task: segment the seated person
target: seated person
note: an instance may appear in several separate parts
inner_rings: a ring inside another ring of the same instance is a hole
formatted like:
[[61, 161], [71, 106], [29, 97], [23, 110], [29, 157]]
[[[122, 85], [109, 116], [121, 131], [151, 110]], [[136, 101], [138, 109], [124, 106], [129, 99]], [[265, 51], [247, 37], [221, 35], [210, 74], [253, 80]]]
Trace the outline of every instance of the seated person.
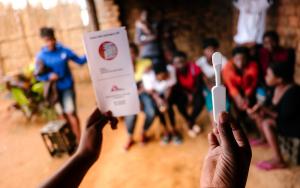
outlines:
[[[166, 65], [163, 63], [158, 63], [153, 65], [153, 70], [144, 74], [142, 79], [144, 87], [147, 92], [151, 96], [153, 100], [152, 104], [152, 108], [156, 110], [158, 116], [165, 129], [164, 128], [164, 133], [162, 137], [162, 144], [168, 144], [171, 140], [176, 144], [182, 144], [182, 137], [176, 129], [175, 124], [175, 115], [172, 107], [171, 98], [172, 90], [176, 83], [177, 82], [176, 77], [176, 73], [175, 68], [171, 65]], [[167, 111], [171, 126], [168, 128], [164, 113], [166, 112]]]
[[[217, 51], [219, 47], [219, 42], [214, 38], [208, 38], [203, 41], [203, 45], [204, 55], [197, 60], [196, 63], [201, 69], [203, 73], [202, 75], [204, 83], [204, 87], [203, 91], [205, 99], [206, 108], [210, 115], [210, 120], [213, 124], [213, 116], [212, 112], [213, 108], [212, 101], [212, 95], [211, 90], [212, 88], [215, 84], [215, 74], [212, 62], [212, 57], [213, 53]], [[227, 63], [227, 59], [223, 55], [222, 60], [222, 64], [223, 64], [222, 68], [224, 69], [225, 64]], [[228, 111], [230, 107], [230, 104], [228, 99], [226, 102], [226, 110]]]
[[[152, 107], [152, 100], [150, 96], [144, 91], [142, 84], [142, 75], [146, 72], [151, 70], [151, 61], [147, 59], [138, 59], [138, 49], [136, 45], [132, 43], [131, 45], [130, 43], [130, 50], [135, 73], [135, 78], [138, 88], [140, 101], [142, 106], [142, 108], [145, 114], [145, 119], [143, 127], [141, 134], [141, 141], [144, 145], [146, 143], [147, 139], [145, 134], [151, 125], [155, 117], [155, 111]], [[137, 115], [131, 115], [133, 116], [129, 116], [125, 117], [125, 121], [128, 133], [128, 140], [125, 146], [125, 150], [129, 150], [132, 145], [134, 144], [133, 135], [136, 123], [137, 117]]]
[[261, 131], [262, 135], [262, 139], [267, 141], [273, 152], [273, 157], [271, 160], [259, 162], [257, 165], [258, 168], [266, 170], [270, 170], [279, 168], [283, 168], [286, 166], [279, 148], [278, 139], [278, 134], [283, 136], [288, 137], [300, 138], [300, 119], [299, 112], [300, 98], [299, 100], [300, 92], [300, 87], [294, 84], [293, 76], [294, 74], [294, 66], [286, 62], [282, 62], [278, 63], [272, 63], [267, 70], [266, 79], [266, 83], [269, 87], [273, 87], [275, 88], [272, 100], [272, 108], [263, 109], [258, 126]]
[[245, 112], [248, 106], [254, 105], [256, 100], [255, 98], [258, 76], [258, 68], [256, 62], [248, 60], [249, 54], [248, 48], [244, 47], [238, 47], [233, 50], [233, 59], [228, 62], [225, 66], [222, 72], [223, 79], [226, 86], [227, 86], [228, 92], [234, 103], [238, 111]]
[[263, 46], [259, 51], [258, 57], [259, 61], [259, 68], [261, 72], [263, 80], [265, 76], [266, 75], [266, 71], [269, 65], [273, 62], [288, 62], [289, 58], [289, 51], [279, 45], [279, 40], [280, 40], [278, 35], [277, 32], [273, 31], [269, 31], [265, 33], [263, 37]]
[[[215, 131], [209, 134], [208, 139], [209, 145], [209, 149], [204, 161], [201, 177], [201, 188], [212, 187], [245, 187], [247, 180], [248, 173], [251, 160], [251, 150], [247, 138], [241, 128], [235, 124], [231, 124], [230, 119], [226, 113], [221, 113], [219, 123]], [[82, 180], [90, 168], [99, 158], [102, 145], [102, 130], [109, 121], [113, 128], [116, 128], [117, 120], [108, 113], [104, 115], [97, 109], [90, 117], [85, 128], [83, 136], [78, 149], [74, 155], [56, 172], [39, 186], [43, 188], [70, 187], [79, 187]], [[216, 139], [219, 138], [220, 142]]]
[[279, 62], [295, 64], [295, 50], [291, 48], [290, 49], [284, 48], [279, 45], [280, 40], [277, 32], [273, 31], [269, 31], [264, 33], [263, 40], [263, 45], [260, 47], [256, 48], [256, 56], [255, 61], [259, 63], [258, 64], [259, 72], [258, 89], [264, 93], [263, 95], [269, 96], [272, 95], [272, 89], [266, 86], [265, 79], [266, 71], [269, 65], [273, 62]]
[[[184, 118], [188, 124], [189, 131], [188, 132], [189, 136], [193, 138], [201, 131], [200, 127], [196, 123], [196, 119], [201, 112], [204, 104], [203, 94], [202, 93], [203, 83], [202, 79], [201, 70], [194, 62], [187, 62], [187, 55], [183, 52], [175, 52], [173, 60], [173, 64], [176, 69], [177, 79], [177, 83], [174, 88], [172, 94], [172, 101], [177, 107], [179, 111]], [[190, 115], [188, 112], [189, 103], [192, 105], [192, 112]]]
[[6, 88], [9, 92], [14, 102], [8, 109], [10, 110], [13, 109], [18, 109], [22, 111], [27, 119], [31, 119], [32, 115], [31, 103], [30, 99], [31, 89], [31, 85], [30, 80], [21, 73], [17, 73], [19, 74], [6, 76], [4, 79], [5, 80]]

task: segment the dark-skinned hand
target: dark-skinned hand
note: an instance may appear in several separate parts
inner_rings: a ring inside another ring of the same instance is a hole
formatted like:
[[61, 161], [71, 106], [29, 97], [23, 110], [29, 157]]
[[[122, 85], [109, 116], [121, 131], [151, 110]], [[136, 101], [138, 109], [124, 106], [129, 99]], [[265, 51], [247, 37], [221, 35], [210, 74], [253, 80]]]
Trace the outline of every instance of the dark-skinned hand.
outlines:
[[112, 129], [116, 129], [118, 121], [117, 118], [113, 117], [111, 112], [106, 112], [108, 113], [102, 114], [98, 109], [99, 108], [95, 109], [93, 113], [92, 113], [87, 121], [86, 127], [82, 137], [77, 151], [78, 155], [86, 157], [92, 160], [97, 160], [100, 154], [102, 143], [102, 131], [106, 124], [110, 123]]
[[209, 149], [204, 162], [203, 171], [202, 169], [201, 186], [203, 188], [209, 187], [213, 187], [236, 188], [245, 187], [252, 155], [250, 146], [248, 140], [246, 136], [240, 127], [233, 123], [231, 121], [227, 113], [222, 113], [219, 118], [219, 122], [217, 126], [212, 133], [208, 134]]

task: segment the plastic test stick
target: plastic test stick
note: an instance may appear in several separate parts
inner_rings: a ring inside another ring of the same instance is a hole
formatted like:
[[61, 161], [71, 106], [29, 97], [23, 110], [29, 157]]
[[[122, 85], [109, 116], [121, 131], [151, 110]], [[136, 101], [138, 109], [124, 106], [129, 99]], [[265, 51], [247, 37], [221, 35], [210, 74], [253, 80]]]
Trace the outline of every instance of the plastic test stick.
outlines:
[[219, 114], [222, 112], [226, 111], [226, 88], [222, 85], [221, 80], [222, 60], [222, 54], [219, 52], [215, 52], [212, 57], [212, 60], [215, 73], [215, 77], [216, 85], [212, 88], [212, 92], [213, 110], [213, 115], [214, 121], [217, 125], [219, 121]]

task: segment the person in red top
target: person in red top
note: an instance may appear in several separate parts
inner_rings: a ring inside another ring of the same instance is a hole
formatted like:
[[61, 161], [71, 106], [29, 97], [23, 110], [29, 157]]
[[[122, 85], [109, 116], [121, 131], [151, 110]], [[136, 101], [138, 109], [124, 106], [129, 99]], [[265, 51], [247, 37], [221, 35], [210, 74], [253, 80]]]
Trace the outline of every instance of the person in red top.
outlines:
[[[200, 133], [201, 129], [196, 123], [196, 119], [200, 113], [204, 105], [204, 98], [202, 94], [202, 86], [203, 86], [201, 69], [193, 62], [187, 62], [187, 55], [183, 52], [177, 52], [174, 54], [173, 63], [174, 67], [176, 68], [177, 82], [176, 86], [173, 89], [172, 96], [173, 102], [177, 107], [179, 111], [186, 121], [187, 121], [189, 129], [188, 133], [190, 137], [196, 137], [197, 134]], [[187, 109], [190, 103], [193, 109], [191, 114], [189, 114]]]
[[263, 39], [263, 46], [259, 51], [259, 66], [261, 73], [262, 78], [264, 78], [266, 74], [266, 71], [271, 62], [288, 62], [289, 58], [291, 58], [289, 50], [279, 46], [279, 37], [276, 31], [269, 31], [265, 33]]
[[225, 66], [222, 72], [223, 79], [226, 86], [227, 86], [228, 92], [238, 110], [245, 111], [247, 107], [253, 105], [255, 102], [255, 96], [258, 79], [258, 67], [255, 61], [249, 61], [249, 52], [248, 48], [244, 47], [238, 47], [233, 50], [233, 59], [228, 62]]

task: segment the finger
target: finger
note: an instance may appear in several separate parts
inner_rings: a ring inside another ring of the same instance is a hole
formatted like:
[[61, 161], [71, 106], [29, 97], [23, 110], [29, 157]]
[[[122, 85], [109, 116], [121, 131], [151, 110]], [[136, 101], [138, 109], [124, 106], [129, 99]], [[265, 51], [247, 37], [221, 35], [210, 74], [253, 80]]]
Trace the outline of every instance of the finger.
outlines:
[[102, 132], [102, 131], [105, 126], [109, 121], [107, 118], [102, 118], [100, 119], [92, 124], [93, 125], [89, 127], [95, 127], [98, 133]]
[[99, 110], [97, 107], [89, 117], [87, 121], [87, 128], [94, 124], [94, 123], [100, 121], [98, 120], [103, 119], [107, 118], [105, 116], [101, 114], [100, 110]]
[[216, 137], [219, 143], [220, 143], [220, 136], [217, 128], [215, 128], [217, 127], [213, 128], [213, 132], [215, 137]]
[[250, 147], [249, 141], [246, 135], [239, 125], [237, 123], [233, 123], [232, 126], [233, 133], [235, 140], [237, 143], [239, 147], [251, 148]]
[[229, 119], [229, 115], [226, 113], [224, 112], [219, 115], [219, 122], [218, 126], [217, 126], [221, 142], [220, 145], [225, 147], [223, 148], [227, 151], [229, 151], [235, 148], [237, 148], [237, 144], [233, 135], [233, 133], [231, 127], [231, 123]]
[[113, 129], [117, 129], [118, 119], [114, 117], [113, 116], [110, 120], [112, 130]]
[[213, 149], [219, 146], [220, 145], [215, 134], [214, 133], [210, 133], [208, 134], [208, 138], [209, 148], [212, 149]]
[[118, 120], [115, 116], [114, 118], [113, 115], [111, 111], [106, 112], [105, 114], [109, 120], [111, 125], [112, 130], [113, 129], [117, 129]]

